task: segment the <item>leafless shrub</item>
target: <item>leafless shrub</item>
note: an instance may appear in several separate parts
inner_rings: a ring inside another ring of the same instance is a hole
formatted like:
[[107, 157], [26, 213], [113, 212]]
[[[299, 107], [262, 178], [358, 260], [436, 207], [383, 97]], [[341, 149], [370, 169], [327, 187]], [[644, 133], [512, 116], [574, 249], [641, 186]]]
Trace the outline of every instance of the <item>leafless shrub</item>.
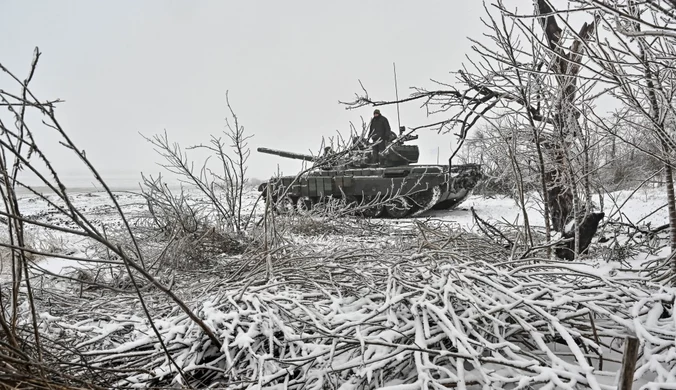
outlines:
[[[146, 139], [154, 146], [157, 153], [165, 159], [163, 166], [167, 171], [178, 176], [182, 187], [175, 193], [160, 176], [156, 178], [143, 176], [142, 193], [147, 203], [149, 224], [164, 234], [167, 243], [155, 267], [169, 266], [178, 270], [211, 268], [213, 259], [216, 255], [242, 253], [246, 246], [253, 242], [250, 229], [258, 200], [253, 204], [245, 204], [250, 186], [246, 173], [249, 154], [247, 143], [250, 136], [246, 136], [231, 106], [226, 93], [226, 102], [234, 123], [227, 120], [224, 134], [231, 144], [227, 145], [220, 137], [212, 136], [210, 144], [193, 146], [183, 149], [178, 144], [170, 142], [166, 133]], [[205, 149], [217, 160], [217, 169], [210, 166], [208, 159], [197, 172], [186, 150]], [[228, 152], [228, 147], [232, 148], [233, 158]], [[187, 196], [186, 189], [192, 193], [192, 197]]]
[[[41, 101], [34, 95], [29, 86], [41, 54], [37, 48], [28, 77], [22, 81], [0, 63], [0, 70], [19, 87], [20, 93], [9, 92], [9, 88], [0, 88], [0, 103], [8, 109], [10, 121], [0, 117], [0, 195], [4, 203], [0, 215], [6, 219], [7, 242], [0, 242], [0, 246], [10, 250], [11, 266], [11, 282], [0, 284], [0, 371], [3, 383], [18, 384], [28, 380], [33, 387], [74, 386], [98, 388], [94, 383], [96, 375], [77, 376], [72, 373], [81, 369], [92, 373], [87, 363], [75, 363], [68, 359], [78, 355], [79, 351], [68, 354], [53, 353], [63, 347], [60, 340], [41, 333], [43, 301], [36, 301], [34, 288], [29, 270], [31, 255], [48, 256], [91, 264], [114, 264], [124, 269], [134, 289], [140, 311], [148, 318], [152, 317], [139, 286], [139, 280], [147, 281], [146, 285], [158, 289], [204, 332], [211, 337], [215, 345], [221, 344], [212, 331], [179, 297], [148, 272], [148, 267], [129, 220], [123, 211], [115, 195], [83, 152], [75, 145], [57, 119], [55, 106], [59, 101]], [[93, 221], [74, 205], [72, 196], [53, 165], [50, 157], [43, 148], [44, 140], [35, 137], [35, 126], [27, 119], [35, 113], [39, 114], [46, 129], [53, 132], [61, 145], [74, 153], [91, 173], [95, 182], [103, 188], [123, 226], [119, 236], [108, 237], [103, 227]], [[64, 253], [44, 253], [26, 241], [26, 231], [32, 227], [37, 227], [97, 243], [116, 256], [117, 260], [95, 259]], [[17, 191], [20, 187], [48, 204], [62, 220], [67, 221], [66, 227], [56, 223], [27, 219], [19, 206]], [[35, 176], [47, 190], [39, 190], [23, 181], [26, 171]], [[82, 274], [75, 278], [80, 285], [91, 281], [91, 275]], [[151, 319], [149, 331], [161, 335]], [[168, 354], [164, 341], [159, 339], [160, 350]], [[171, 355], [164, 355], [172, 362]], [[60, 276], [65, 280], [71, 280], [66, 276]]]
[[[243, 204], [245, 191], [249, 188], [246, 173], [246, 165], [250, 152], [246, 143], [251, 136], [245, 136], [244, 131], [232, 109], [226, 95], [227, 105], [234, 119], [234, 126], [226, 119], [227, 129], [223, 134], [232, 142], [229, 146], [233, 149], [235, 157], [231, 157], [226, 150], [228, 146], [220, 137], [213, 136], [209, 145], [200, 144], [186, 149], [205, 149], [212, 153], [218, 161], [219, 170], [209, 167], [207, 160], [198, 171], [193, 168], [193, 164], [178, 144], [170, 142], [166, 133], [149, 138], [145, 137], [155, 148], [158, 154], [162, 156], [166, 162], [163, 166], [166, 170], [178, 176], [182, 182], [194, 188], [207, 198], [209, 210], [210, 224], [220, 230], [239, 235], [245, 234], [253, 215], [246, 210]], [[183, 213], [196, 214], [186, 203], [182, 193], [177, 199], [159, 179], [155, 180], [151, 178], [144, 181], [147, 188], [146, 197], [151, 204], [170, 204], [174, 219]], [[155, 194], [159, 199], [152, 199]]]
[[191, 204], [186, 196], [183, 187], [178, 194], [174, 194], [168, 186], [162, 180], [161, 176], [156, 179], [143, 175], [142, 193], [147, 203], [149, 216], [153, 226], [165, 235], [170, 236], [175, 235], [182, 236], [204, 230], [208, 225], [207, 217], [205, 214], [205, 205], [195, 204]]

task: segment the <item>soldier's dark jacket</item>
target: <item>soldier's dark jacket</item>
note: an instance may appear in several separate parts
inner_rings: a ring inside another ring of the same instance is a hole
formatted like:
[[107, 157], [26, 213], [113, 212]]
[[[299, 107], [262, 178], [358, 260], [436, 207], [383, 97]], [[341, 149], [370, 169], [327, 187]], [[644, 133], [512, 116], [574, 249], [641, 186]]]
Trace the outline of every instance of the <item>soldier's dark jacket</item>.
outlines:
[[370, 125], [369, 139], [370, 138], [375, 141], [382, 139], [389, 139], [390, 134], [391, 130], [389, 122], [385, 116], [379, 115], [372, 118]]

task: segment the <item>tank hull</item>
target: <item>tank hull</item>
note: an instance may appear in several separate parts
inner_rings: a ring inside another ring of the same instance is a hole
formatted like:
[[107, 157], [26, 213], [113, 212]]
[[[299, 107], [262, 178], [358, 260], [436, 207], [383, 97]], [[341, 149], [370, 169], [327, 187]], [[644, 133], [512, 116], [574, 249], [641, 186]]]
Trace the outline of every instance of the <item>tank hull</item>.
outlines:
[[297, 212], [331, 201], [339, 200], [346, 206], [367, 217], [386, 217], [399, 218], [416, 216], [432, 209], [436, 210], [453, 209], [464, 201], [481, 178], [481, 171], [478, 165], [470, 164], [450, 167], [442, 165], [410, 165], [395, 167], [382, 167], [311, 171], [301, 176], [284, 176], [271, 179], [268, 183], [262, 183], [258, 190], [265, 194], [269, 187], [271, 194], [271, 199], [275, 205], [275, 209], [282, 212]]

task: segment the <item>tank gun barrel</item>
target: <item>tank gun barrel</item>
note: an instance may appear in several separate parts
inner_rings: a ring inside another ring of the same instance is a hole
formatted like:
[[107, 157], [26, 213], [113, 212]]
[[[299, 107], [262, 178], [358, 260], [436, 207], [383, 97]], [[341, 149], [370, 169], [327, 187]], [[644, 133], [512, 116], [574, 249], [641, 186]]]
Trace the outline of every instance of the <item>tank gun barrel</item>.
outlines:
[[313, 156], [284, 151], [266, 148], [264, 147], [258, 147], [257, 151], [262, 153], [280, 156], [285, 158], [302, 160], [307, 161], [314, 162], [318, 160], [318, 158]]

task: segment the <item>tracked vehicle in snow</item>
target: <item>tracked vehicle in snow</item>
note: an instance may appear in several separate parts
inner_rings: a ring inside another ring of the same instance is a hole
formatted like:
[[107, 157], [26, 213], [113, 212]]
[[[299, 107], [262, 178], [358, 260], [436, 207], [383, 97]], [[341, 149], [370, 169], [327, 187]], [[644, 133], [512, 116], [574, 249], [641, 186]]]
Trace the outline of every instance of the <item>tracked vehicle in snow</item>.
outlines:
[[268, 191], [274, 208], [281, 213], [305, 212], [319, 204], [337, 200], [365, 217], [383, 217], [400, 218], [417, 216], [429, 210], [447, 210], [455, 208], [467, 198], [482, 176], [480, 166], [476, 164], [454, 165], [417, 165], [420, 153], [417, 145], [405, 145], [419, 136], [402, 135], [398, 137], [392, 133], [394, 139], [380, 155], [375, 163], [371, 149], [363, 139], [354, 138], [351, 146], [340, 152], [332, 152], [328, 147], [320, 157], [258, 147], [258, 152], [307, 161], [313, 164], [311, 168], [294, 176], [275, 177], [259, 186], [258, 190], [266, 196]]

